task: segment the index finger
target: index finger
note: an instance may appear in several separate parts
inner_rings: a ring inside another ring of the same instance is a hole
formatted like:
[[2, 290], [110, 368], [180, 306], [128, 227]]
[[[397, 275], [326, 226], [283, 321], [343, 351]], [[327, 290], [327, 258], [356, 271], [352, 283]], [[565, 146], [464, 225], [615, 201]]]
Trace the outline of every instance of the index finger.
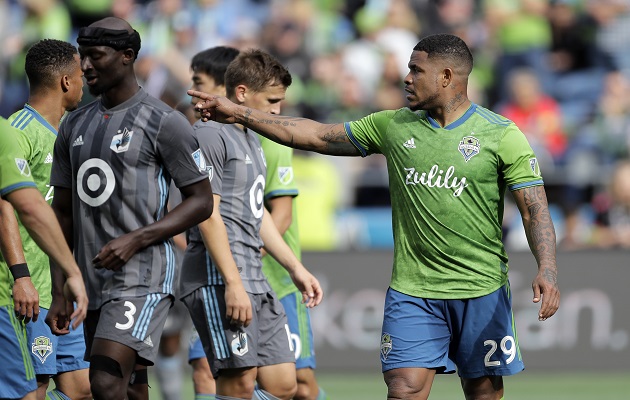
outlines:
[[215, 98], [216, 96], [203, 92], [190, 89], [186, 92], [192, 97], [194, 97], [199, 98], [205, 100], [211, 100]]

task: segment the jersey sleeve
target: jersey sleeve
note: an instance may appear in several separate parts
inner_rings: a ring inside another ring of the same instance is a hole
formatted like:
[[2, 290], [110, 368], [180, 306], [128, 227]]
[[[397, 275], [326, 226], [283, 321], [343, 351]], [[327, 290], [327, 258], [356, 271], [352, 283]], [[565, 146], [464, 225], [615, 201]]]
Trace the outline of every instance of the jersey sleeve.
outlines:
[[195, 136], [197, 137], [207, 173], [211, 183], [213, 194], [222, 196], [222, 189], [223, 173], [227, 157], [227, 153], [225, 143], [220, 132], [221, 125], [211, 122], [208, 123], [200, 122], [195, 123]]
[[171, 112], [166, 118], [160, 129], [157, 139], [157, 150], [164, 165], [173, 179], [175, 185], [179, 188], [198, 182], [206, 177], [205, 173], [199, 168], [198, 159], [199, 153], [199, 145], [196, 139], [192, 128], [190, 124], [180, 112]]
[[292, 149], [267, 139], [261, 142], [267, 166], [267, 171], [265, 191], [265, 200], [283, 196], [290, 196], [294, 197], [298, 195], [298, 190], [294, 175], [292, 163]]
[[513, 123], [506, 128], [499, 146], [498, 153], [501, 163], [501, 168], [504, 178], [509, 190], [513, 191], [527, 187], [542, 185], [544, 184], [537, 159], [533, 151], [524, 134]]
[[53, 161], [51, 169], [50, 185], [52, 186], [72, 189], [72, 174], [70, 154], [70, 148], [69, 139], [71, 131], [68, 125], [68, 118], [64, 118], [60, 125], [57, 137], [55, 141], [53, 152]]
[[360, 151], [362, 156], [364, 157], [370, 154], [381, 153], [381, 148], [386, 130], [396, 111], [394, 110], [387, 110], [371, 114], [356, 121], [347, 122], [343, 125], [350, 140], [356, 148]]
[[26, 187], [36, 187], [31, 174], [30, 167], [27, 161], [30, 155], [29, 143], [24, 136], [22, 132], [12, 127], [3, 119], [0, 125], [0, 196], [4, 196], [13, 191], [19, 189]]

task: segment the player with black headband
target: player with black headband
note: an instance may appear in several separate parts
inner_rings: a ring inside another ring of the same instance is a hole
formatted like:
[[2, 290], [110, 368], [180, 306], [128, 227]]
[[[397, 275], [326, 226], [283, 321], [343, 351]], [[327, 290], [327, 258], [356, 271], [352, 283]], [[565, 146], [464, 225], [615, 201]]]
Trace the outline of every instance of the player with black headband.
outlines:
[[[200, 165], [205, 165], [191, 127], [183, 115], [147, 93], [138, 85], [133, 65], [140, 48], [140, 36], [124, 19], [108, 17], [79, 30], [78, 40], [81, 65], [90, 92], [98, 99], [70, 114], [61, 124], [54, 151], [51, 183], [55, 188], [53, 207], [84, 276], [90, 303], [85, 325], [86, 357], [90, 362], [90, 382], [94, 399], [148, 399], [147, 366], [154, 364], [166, 315], [172, 303], [176, 269], [172, 237], [209, 217], [212, 209], [212, 194], [206, 171], [200, 171]], [[63, 325], [65, 317], [61, 299], [55, 298], [47, 320], [53, 326]], [[167, 213], [168, 192], [172, 180], [181, 191], [185, 200]]]

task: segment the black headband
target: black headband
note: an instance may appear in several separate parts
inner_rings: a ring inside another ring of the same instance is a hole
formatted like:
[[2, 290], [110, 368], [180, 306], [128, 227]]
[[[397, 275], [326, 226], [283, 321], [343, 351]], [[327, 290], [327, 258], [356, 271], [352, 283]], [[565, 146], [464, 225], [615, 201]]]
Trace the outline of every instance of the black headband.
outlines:
[[131, 33], [126, 30], [119, 30], [97, 27], [84, 27], [79, 30], [79, 33], [77, 43], [82, 46], [107, 46], [117, 50], [124, 50], [128, 48], [133, 49], [137, 56], [141, 46], [141, 41], [139, 33], [135, 30]]

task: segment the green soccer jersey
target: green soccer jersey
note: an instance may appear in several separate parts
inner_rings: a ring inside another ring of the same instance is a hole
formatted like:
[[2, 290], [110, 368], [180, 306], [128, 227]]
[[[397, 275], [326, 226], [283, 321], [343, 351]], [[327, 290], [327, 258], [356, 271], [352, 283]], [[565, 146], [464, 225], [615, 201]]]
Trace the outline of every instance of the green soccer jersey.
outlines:
[[[0, 196], [4, 196], [13, 191], [27, 187], [35, 187], [27, 160], [31, 152], [31, 145], [28, 139], [19, 131], [11, 127], [9, 123], [6, 119], [0, 117]], [[13, 279], [7, 266], [4, 265], [0, 267], [0, 306], [5, 306], [11, 304], [11, 286]]]
[[[22, 131], [30, 142], [32, 150], [27, 160], [31, 168], [32, 176], [40, 192], [47, 202], [52, 203], [53, 191], [49, 184], [53, 157], [52, 156], [54, 144], [57, 134], [56, 129], [52, 126], [34, 109], [27, 104], [23, 109], [15, 113], [8, 119], [12, 126]], [[49, 309], [52, 300], [51, 289], [51, 280], [48, 256], [43, 252], [29, 235], [25, 227], [20, 222], [19, 227], [25, 256], [31, 275], [31, 279], [39, 294], [40, 306]], [[5, 265], [4, 259], [1, 259], [0, 264]]]
[[439, 299], [461, 299], [478, 297], [491, 293], [507, 282], [508, 258], [502, 242], [503, 199], [506, 188], [512, 190], [543, 184], [535, 155], [522, 132], [510, 121], [474, 103], [460, 119], [443, 128], [425, 111], [414, 112], [407, 108], [375, 113], [344, 125], [349, 138], [362, 154], [383, 153], [387, 159], [395, 246], [393, 271], [390, 285], [393, 289], [412, 296]]
[[[259, 135], [266, 162], [267, 168], [265, 191], [265, 202], [275, 197], [284, 196], [293, 196], [293, 215], [291, 224], [282, 237], [297, 257], [301, 259], [301, 252], [299, 242], [297, 215], [295, 204], [295, 198], [298, 194], [298, 190], [294, 180], [292, 164], [292, 149], [274, 142]], [[280, 299], [291, 293], [299, 291], [292, 281], [287, 271], [270, 255], [265, 255], [262, 260], [263, 264], [263, 272], [267, 278], [272, 288]]]

